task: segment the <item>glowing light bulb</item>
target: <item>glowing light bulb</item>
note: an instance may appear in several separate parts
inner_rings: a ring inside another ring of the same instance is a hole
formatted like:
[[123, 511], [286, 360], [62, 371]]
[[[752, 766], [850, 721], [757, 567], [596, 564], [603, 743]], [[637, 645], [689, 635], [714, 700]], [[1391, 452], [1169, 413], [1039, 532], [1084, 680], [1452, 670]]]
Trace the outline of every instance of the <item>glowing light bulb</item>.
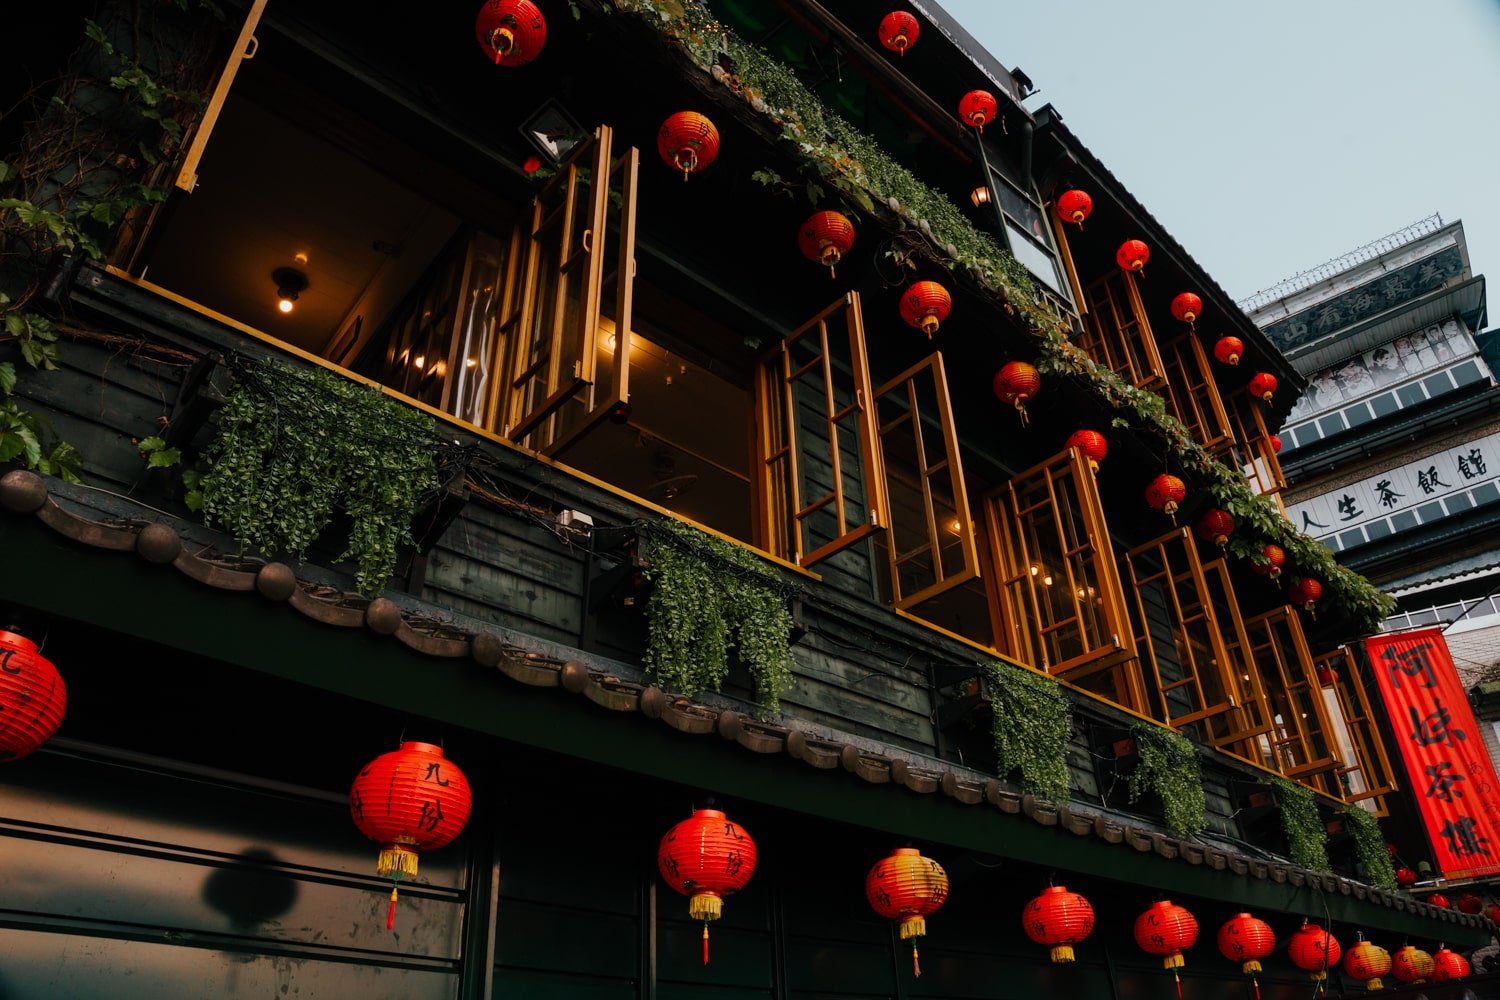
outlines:
[[414, 366], [420, 369], [424, 367], [425, 361], [425, 355], [417, 355], [413, 361]]
[[478, 363], [478, 359], [475, 357], [468, 357], [465, 362], [465, 366], [471, 369], [476, 367]]
[[290, 314], [294, 309], [294, 302], [292, 298], [283, 296], [278, 301], [278, 308], [281, 313], [286, 314]]

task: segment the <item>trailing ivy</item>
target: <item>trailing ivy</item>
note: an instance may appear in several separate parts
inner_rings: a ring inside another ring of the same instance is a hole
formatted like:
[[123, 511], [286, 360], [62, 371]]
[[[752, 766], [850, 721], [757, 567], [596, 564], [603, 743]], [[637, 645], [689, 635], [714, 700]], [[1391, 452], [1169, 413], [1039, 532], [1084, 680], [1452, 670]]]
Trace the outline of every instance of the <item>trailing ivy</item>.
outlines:
[[1139, 760], [1128, 779], [1130, 801], [1134, 803], [1148, 790], [1156, 793], [1162, 804], [1167, 828], [1176, 836], [1187, 836], [1201, 832], [1206, 824], [1206, 803], [1199, 767], [1199, 758], [1191, 742], [1179, 733], [1156, 726], [1136, 725], [1131, 730]]
[[1345, 811], [1345, 820], [1353, 837], [1357, 859], [1369, 884], [1393, 892], [1397, 887], [1393, 862], [1385, 847], [1385, 841], [1375, 817], [1357, 806], [1350, 805]]
[[641, 523], [642, 552], [653, 587], [648, 605], [648, 642], [644, 664], [665, 687], [691, 697], [705, 690], [720, 691], [729, 671], [729, 651], [733, 646], [753, 677], [757, 701], [768, 712], [778, 711], [780, 697], [790, 686], [793, 661], [789, 647], [792, 622], [787, 608], [788, 588], [767, 572], [763, 563], [747, 550], [670, 518]]
[[1071, 703], [1057, 683], [1045, 676], [995, 661], [986, 664], [992, 713], [997, 775], [1003, 778], [1019, 771], [1023, 790], [1058, 803], [1070, 798], [1070, 775], [1067, 763], [1067, 748], [1072, 735]]
[[1288, 841], [1291, 858], [1296, 865], [1315, 871], [1330, 871], [1331, 867], [1326, 850], [1327, 834], [1312, 793], [1309, 789], [1280, 778], [1272, 778], [1271, 782], [1276, 791], [1282, 825]]
[[321, 368], [301, 370], [277, 360], [241, 361], [223, 407], [216, 414], [217, 433], [200, 458], [200, 469], [189, 476], [189, 505], [202, 509], [206, 523], [223, 525], [241, 545], [299, 561], [340, 511], [350, 519], [347, 547], [338, 559], [351, 558], [357, 563], [356, 586], [365, 595], [379, 594], [395, 568], [399, 545], [411, 541], [410, 528], [420, 500], [438, 487], [434, 418], [364, 385]]
[[[1363, 631], [1373, 631], [1394, 608], [1394, 602], [1359, 575], [1338, 565], [1325, 546], [1298, 532], [1271, 501], [1256, 494], [1238, 471], [1229, 468], [1196, 443], [1183, 425], [1168, 413], [1162, 396], [1132, 386], [1071, 343], [1067, 322], [1035, 290], [1028, 272], [990, 236], [976, 228], [947, 197], [929, 187], [851, 124], [827, 110], [792, 70], [716, 22], [705, 4], [684, 0], [595, 0], [602, 8], [632, 14], [680, 48], [696, 66], [767, 118], [770, 128], [795, 149], [809, 178], [834, 189], [854, 206], [882, 220], [886, 228], [921, 234], [914, 242], [928, 262], [970, 279], [1020, 324], [1031, 340], [1040, 372], [1074, 381], [1115, 409], [1114, 425], [1132, 431], [1169, 452], [1186, 482], [1207, 492], [1240, 523], [1232, 551], [1252, 559], [1268, 541], [1282, 547], [1300, 572], [1319, 577], [1330, 600]], [[720, 56], [726, 55], [734, 71], [724, 69]]]

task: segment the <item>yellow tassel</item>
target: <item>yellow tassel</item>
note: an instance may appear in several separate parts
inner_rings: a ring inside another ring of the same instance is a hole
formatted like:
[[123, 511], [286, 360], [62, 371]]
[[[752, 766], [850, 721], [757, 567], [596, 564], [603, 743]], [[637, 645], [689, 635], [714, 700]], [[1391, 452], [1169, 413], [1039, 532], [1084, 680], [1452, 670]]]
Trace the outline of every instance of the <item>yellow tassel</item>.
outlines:
[[722, 911], [722, 901], [720, 897], [711, 893], [698, 893], [689, 898], [689, 913], [691, 918], [696, 921], [706, 922], [719, 919]]
[[1263, 968], [1260, 962], [1256, 960], [1249, 960], [1242, 964], [1242, 972], [1246, 974], [1255, 974], [1263, 972]]
[[1184, 966], [1185, 962], [1184, 956], [1179, 952], [1168, 956], [1164, 958], [1163, 965], [1164, 969], [1176, 969]]
[[1071, 963], [1075, 961], [1075, 954], [1073, 948], [1069, 944], [1054, 946], [1051, 951], [1051, 961], [1058, 964], [1067, 963]]
[[918, 915], [913, 915], [903, 918], [900, 925], [900, 939], [906, 940], [916, 937], [925, 935], [926, 928], [924, 916]]
[[1366, 984], [1367, 991], [1379, 991], [1383, 990], [1383, 984], [1381, 978], [1376, 978], [1369, 980]]
[[378, 855], [376, 869], [378, 874], [383, 877], [409, 878], [416, 876], [418, 869], [418, 854], [403, 844], [397, 843], [384, 846]]

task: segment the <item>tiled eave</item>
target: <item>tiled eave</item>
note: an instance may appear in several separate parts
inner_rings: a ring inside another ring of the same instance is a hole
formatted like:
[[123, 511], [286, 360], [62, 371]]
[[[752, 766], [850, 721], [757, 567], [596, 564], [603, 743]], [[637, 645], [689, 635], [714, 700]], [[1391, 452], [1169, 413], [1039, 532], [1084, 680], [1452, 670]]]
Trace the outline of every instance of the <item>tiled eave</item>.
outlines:
[[[1327, 914], [1338, 921], [1470, 947], [1489, 941], [1489, 921], [1273, 858], [1257, 858], [1209, 838], [1185, 840], [1095, 810], [1043, 801], [979, 772], [794, 721], [766, 723], [728, 705], [688, 699], [636, 680], [627, 666], [500, 629], [466, 626], [436, 606], [361, 597], [299, 577], [289, 565], [195, 551], [185, 546], [178, 527], [158, 516], [95, 519], [54, 491], [60, 485], [16, 469], [0, 478], [0, 538], [14, 565], [29, 569], [0, 576], [0, 598], [373, 701], [382, 701], [495, 735], [615, 766], [924, 839], [1139, 885], [1289, 913]], [[413, 657], [449, 665], [454, 669], [414, 670]], [[681, 753], [682, 739], [697, 741], [704, 753]], [[176, 608], [177, 622], [161, 623], [163, 607]], [[513, 682], [501, 689], [488, 679], [496, 673]], [[236, 633], [254, 636], [251, 642], [225, 641]]]

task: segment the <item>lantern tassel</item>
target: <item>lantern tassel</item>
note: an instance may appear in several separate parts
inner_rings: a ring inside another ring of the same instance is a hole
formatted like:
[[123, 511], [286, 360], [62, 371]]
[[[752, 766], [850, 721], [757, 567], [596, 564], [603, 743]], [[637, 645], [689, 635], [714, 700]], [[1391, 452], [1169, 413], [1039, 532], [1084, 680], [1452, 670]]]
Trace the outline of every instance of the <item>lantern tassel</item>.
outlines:
[[1261, 1000], [1261, 995], [1258, 984], [1258, 980], [1252, 975], [1252, 983], [1255, 1000]]
[[1176, 986], [1176, 992], [1178, 1000], [1182, 1000], [1182, 992], [1180, 976], [1177, 967], [1173, 966], [1174, 979]]
[[913, 938], [912, 948], [913, 954], [913, 963], [914, 977], [920, 978], [921, 972], [919, 963], [918, 950], [915, 938]]
[[709, 961], [709, 927], [706, 920], [703, 925], [702, 948], [702, 963], [706, 966]]
[[1016, 404], [1016, 408], [1020, 418], [1020, 422], [1023, 427], [1028, 426], [1029, 421], [1027, 412], [1023, 402], [1018, 401]]
[[387, 931], [393, 931], [398, 897], [398, 888], [393, 886], [389, 902], [386, 927]]

